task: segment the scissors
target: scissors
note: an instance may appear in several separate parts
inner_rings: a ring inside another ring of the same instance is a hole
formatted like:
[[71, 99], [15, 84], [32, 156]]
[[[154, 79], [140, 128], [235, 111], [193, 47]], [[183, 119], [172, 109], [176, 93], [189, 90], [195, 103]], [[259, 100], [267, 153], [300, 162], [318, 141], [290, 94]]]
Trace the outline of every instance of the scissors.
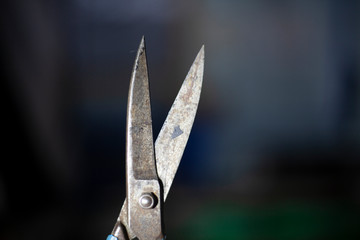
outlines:
[[126, 137], [126, 197], [115, 225], [107, 240], [126, 240], [136, 238], [140, 240], [155, 240], [166, 239], [163, 232], [162, 209], [175, 175], [186, 145], [195, 117], [199, 101], [202, 84], [204, 64], [204, 46], [202, 46], [193, 63], [168, 114], [154, 145], [153, 138], [147, 63], [145, 49], [145, 41], [143, 37], [140, 43], [132, 73], [129, 90], [127, 112]]

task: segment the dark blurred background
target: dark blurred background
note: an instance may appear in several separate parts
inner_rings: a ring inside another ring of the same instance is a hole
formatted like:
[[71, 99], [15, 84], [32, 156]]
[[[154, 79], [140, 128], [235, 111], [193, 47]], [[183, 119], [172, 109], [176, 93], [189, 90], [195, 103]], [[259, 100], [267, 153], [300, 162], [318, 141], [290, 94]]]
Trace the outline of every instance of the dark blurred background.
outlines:
[[151, 87], [154, 136], [158, 133], [184, 78], [201, 46], [205, 44], [205, 70], [202, 96], [190, 139], [165, 206], [165, 222], [168, 238], [176, 240], [235, 239], [360, 239], [360, 1], [278, 1], [152, 0], [66, 0], [48, 1], [44, 0], [18, 1], [5, 0], [0, 4], [3, 99], [2, 110], [3, 141], [0, 174], [0, 240], [85, 239], [104, 240], [111, 231], [125, 196], [125, 129], [127, 94], [132, 67], [141, 37], [145, 34]]

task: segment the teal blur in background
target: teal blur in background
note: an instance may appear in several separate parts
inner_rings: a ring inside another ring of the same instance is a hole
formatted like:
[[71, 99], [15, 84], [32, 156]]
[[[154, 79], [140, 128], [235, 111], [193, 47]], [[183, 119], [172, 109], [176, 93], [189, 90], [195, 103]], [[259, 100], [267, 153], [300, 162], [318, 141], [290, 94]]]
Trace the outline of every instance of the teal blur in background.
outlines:
[[127, 95], [132, 66], [141, 37], [145, 35], [149, 70], [154, 134], [155, 139], [199, 48], [205, 43], [205, 69], [202, 96], [190, 138], [164, 210], [165, 230], [169, 239], [253, 239], [359, 239], [360, 235], [360, 36], [359, 1], [240, 1], [110, 0], [8, 1], [1, 3], [1, 44], [4, 90], [3, 126], [5, 143], [0, 172], [0, 240], [38, 239], [105, 239], [112, 229], [125, 196], [125, 130]]

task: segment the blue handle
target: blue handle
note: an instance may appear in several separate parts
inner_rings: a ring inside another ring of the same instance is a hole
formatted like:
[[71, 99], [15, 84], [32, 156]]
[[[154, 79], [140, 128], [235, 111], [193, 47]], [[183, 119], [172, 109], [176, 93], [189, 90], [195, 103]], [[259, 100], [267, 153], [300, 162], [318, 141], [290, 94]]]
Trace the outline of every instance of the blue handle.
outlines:
[[107, 239], [105, 240], [118, 240], [118, 238], [112, 235], [108, 235]]

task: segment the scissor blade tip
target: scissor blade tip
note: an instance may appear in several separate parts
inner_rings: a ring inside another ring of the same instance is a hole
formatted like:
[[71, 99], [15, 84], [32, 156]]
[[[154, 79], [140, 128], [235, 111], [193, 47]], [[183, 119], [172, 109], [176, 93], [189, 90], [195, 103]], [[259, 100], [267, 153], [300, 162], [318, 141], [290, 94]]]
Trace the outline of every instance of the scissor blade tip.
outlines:
[[137, 74], [142, 74], [138, 72], [146, 71], [147, 72], [146, 56], [145, 45], [145, 41], [144, 36], [141, 40], [141, 41], [138, 48], [137, 53], [135, 60], [135, 62], [133, 68], [132, 75], [130, 83], [130, 91], [133, 91], [133, 84], [131, 84], [135, 81]]
[[135, 61], [134, 71], [136, 71], [139, 64], [146, 64], [146, 59], [144, 58], [139, 57], [145, 53], [145, 40], [144, 36], [143, 36], [139, 45], [136, 58]]
[[139, 46], [138, 51], [138, 55], [140, 55], [145, 49], [145, 38], [146, 37], [142, 36]]
[[205, 49], [205, 45], [202, 45], [202, 46], [198, 53], [195, 61], [204, 61]]
[[142, 35], [140, 45], [145, 45], [145, 37], [146, 36]]
[[203, 44], [200, 50], [200, 51], [203, 55], [205, 51], [205, 45]]

